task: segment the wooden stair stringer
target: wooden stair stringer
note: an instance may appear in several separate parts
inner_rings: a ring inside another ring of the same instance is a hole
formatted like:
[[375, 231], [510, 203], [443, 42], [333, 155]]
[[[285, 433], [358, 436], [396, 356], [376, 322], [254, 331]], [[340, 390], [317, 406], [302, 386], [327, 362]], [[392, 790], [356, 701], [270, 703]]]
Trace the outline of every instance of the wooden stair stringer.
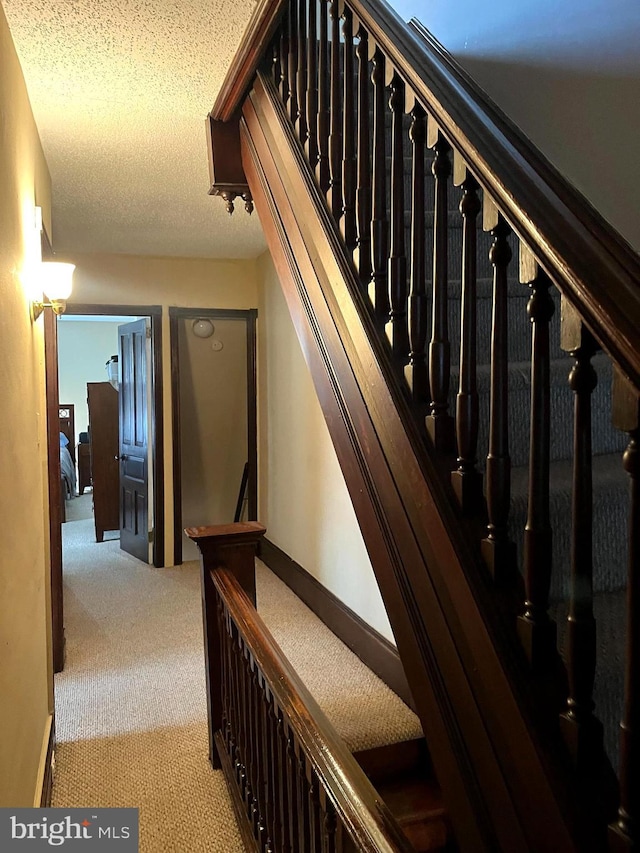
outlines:
[[333, 225], [269, 80], [259, 75], [242, 111], [241, 142], [244, 168], [284, 293], [321, 404], [386, 607], [459, 845], [464, 850], [500, 850], [577, 849], [571, 804], [562, 798], [562, 787], [548, 771], [548, 756], [539, 749], [510, 676], [518, 663], [496, 647], [468, 573], [475, 560], [454, 532], [457, 522], [428, 454], [419, 452], [401, 401], [393, 389], [373, 336], [358, 308], [358, 286]]

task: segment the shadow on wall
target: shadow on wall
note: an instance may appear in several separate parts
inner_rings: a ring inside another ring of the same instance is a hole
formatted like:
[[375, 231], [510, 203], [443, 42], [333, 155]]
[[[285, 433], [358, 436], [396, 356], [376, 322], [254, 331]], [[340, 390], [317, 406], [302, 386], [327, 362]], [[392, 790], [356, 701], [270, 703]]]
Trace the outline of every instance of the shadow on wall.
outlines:
[[637, 214], [637, 201], [640, 196], [640, 160], [635, 155], [640, 134], [640, 76], [632, 73], [596, 72], [533, 61], [521, 61], [511, 57], [496, 59], [458, 54], [456, 58], [468, 73], [558, 169], [591, 203], [599, 212], [636, 250], [640, 250], [640, 219]]

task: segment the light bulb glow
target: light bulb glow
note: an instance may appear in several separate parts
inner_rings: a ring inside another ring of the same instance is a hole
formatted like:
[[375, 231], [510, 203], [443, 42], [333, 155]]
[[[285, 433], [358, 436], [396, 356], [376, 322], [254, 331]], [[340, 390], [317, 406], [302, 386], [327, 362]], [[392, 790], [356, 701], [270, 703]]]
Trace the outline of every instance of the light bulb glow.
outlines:
[[75, 268], [75, 265], [70, 263], [46, 261], [42, 263], [40, 270], [42, 290], [50, 300], [64, 300], [68, 299], [72, 291], [72, 279]]

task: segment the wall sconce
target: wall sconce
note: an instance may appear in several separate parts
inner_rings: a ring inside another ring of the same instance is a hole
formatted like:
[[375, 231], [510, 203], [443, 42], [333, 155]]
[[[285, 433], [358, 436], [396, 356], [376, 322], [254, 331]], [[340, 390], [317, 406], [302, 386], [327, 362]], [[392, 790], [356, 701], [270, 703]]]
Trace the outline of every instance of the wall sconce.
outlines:
[[35, 321], [43, 311], [45, 307], [49, 307], [58, 315], [64, 313], [66, 306], [66, 301], [71, 294], [73, 273], [76, 265], [70, 263], [47, 261], [39, 265], [35, 274], [38, 279], [38, 289], [51, 300], [47, 302], [36, 300], [32, 301], [31, 306], [32, 319]]
[[192, 329], [194, 335], [199, 338], [208, 338], [212, 336], [214, 332], [214, 326], [210, 319], [204, 318], [200, 318], [193, 320]]

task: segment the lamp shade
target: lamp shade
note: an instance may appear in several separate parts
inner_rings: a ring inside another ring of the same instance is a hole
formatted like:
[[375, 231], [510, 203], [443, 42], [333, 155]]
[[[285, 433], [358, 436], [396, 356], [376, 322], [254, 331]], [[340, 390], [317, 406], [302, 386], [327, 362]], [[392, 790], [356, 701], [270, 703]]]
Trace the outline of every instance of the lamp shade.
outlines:
[[72, 279], [75, 268], [75, 264], [60, 262], [46, 261], [41, 264], [41, 280], [42, 290], [50, 300], [66, 300], [71, 295], [72, 287]]

